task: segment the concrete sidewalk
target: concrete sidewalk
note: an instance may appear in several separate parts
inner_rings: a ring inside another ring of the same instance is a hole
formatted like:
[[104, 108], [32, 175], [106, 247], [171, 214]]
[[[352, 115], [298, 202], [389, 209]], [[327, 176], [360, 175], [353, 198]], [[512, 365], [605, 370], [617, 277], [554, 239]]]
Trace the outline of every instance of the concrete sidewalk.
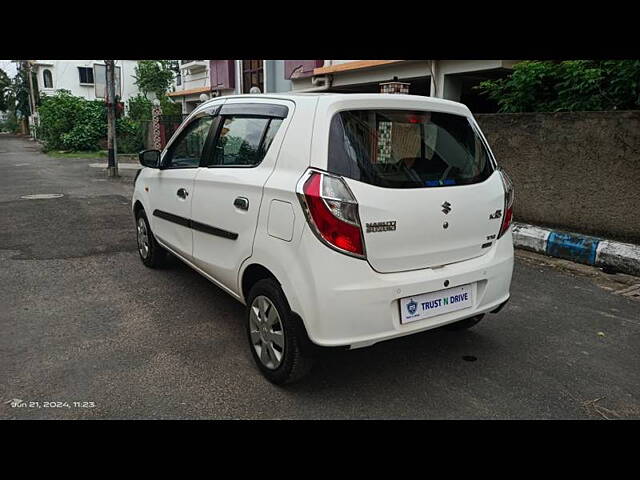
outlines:
[[[118, 163], [118, 169], [127, 169], [136, 170], [142, 168], [142, 167], [139, 163], [119, 162]], [[105, 161], [104, 163], [93, 163], [89, 164], [90, 167], [97, 168], [101, 168], [106, 169], [108, 165]]]

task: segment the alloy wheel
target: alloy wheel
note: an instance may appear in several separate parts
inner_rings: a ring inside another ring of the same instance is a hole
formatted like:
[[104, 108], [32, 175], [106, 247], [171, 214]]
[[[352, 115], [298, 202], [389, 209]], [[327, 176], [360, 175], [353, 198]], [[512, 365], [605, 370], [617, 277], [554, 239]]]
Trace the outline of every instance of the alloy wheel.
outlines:
[[137, 241], [139, 252], [143, 259], [147, 258], [150, 250], [149, 245], [149, 238], [146, 223], [143, 217], [140, 217], [137, 222]]
[[267, 296], [260, 295], [254, 299], [251, 306], [249, 322], [251, 343], [261, 363], [267, 368], [274, 370], [278, 368], [282, 362], [284, 355], [285, 342], [284, 335], [284, 331], [281, 319], [276, 307]]

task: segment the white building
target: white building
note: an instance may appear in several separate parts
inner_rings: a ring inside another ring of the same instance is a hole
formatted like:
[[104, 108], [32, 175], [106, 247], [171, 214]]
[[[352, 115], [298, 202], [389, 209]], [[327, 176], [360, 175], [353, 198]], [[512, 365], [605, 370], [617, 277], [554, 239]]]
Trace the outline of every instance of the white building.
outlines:
[[184, 114], [192, 111], [203, 99], [222, 95], [249, 93], [252, 86], [266, 93], [292, 91], [373, 92], [380, 92], [380, 84], [395, 79], [409, 84], [409, 93], [449, 99], [466, 103], [473, 112], [495, 111], [496, 105], [473, 88], [484, 80], [504, 77], [512, 70], [515, 60], [181, 60], [180, 65], [181, 71], [175, 86], [175, 91], [169, 94], [174, 100], [182, 103]]
[[[81, 96], [88, 100], [103, 99], [105, 95], [106, 77], [106, 72], [104, 60], [33, 60], [32, 67], [37, 76], [37, 87], [40, 95], [51, 95], [60, 90], [68, 90], [75, 96]], [[134, 77], [137, 60], [115, 60], [116, 93], [125, 104], [129, 98], [139, 93]]]

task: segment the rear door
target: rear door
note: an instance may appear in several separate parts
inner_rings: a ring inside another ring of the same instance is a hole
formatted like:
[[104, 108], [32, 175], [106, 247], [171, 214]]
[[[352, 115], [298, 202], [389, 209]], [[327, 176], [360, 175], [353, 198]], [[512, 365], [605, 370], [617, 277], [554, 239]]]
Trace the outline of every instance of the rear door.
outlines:
[[500, 228], [504, 197], [502, 181], [490, 153], [471, 119], [457, 114], [416, 110], [375, 109], [340, 111], [331, 120], [327, 170], [343, 176], [358, 201], [367, 258], [372, 267], [379, 272], [396, 272], [445, 265], [480, 256], [489, 251]]
[[251, 255], [262, 197], [263, 187], [269, 176], [273, 171], [288, 119], [293, 115], [294, 103], [289, 101], [268, 99], [229, 99], [221, 109], [216, 124], [216, 134], [212, 141], [212, 152], [207, 161], [199, 170], [196, 178], [192, 214], [192, 223], [194, 243], [194, 262], [228, 289], [237, 292], [237, 276], [241, 263]]

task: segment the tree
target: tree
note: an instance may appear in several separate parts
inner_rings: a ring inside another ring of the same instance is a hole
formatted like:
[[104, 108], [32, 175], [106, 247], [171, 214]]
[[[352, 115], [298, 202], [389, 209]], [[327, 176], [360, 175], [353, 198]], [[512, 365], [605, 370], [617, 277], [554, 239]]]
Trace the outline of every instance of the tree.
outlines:
[[148, 98], [148, 93], [154, 93], [157, 98], [163, 97], [169, 89], [174, 77], [175, 61], [169, 60], [141, 60], [135, 68], [135, 82], [141, 92]]
[[640, 109], [640, 60], [578, 60], [576, 61], [526, 61], [516, 64], [511, 75], [503, 79], [484, 81], [477, 87], [481, 92], [497, 102], [501, 112], [570, 111], [594, 111], [632, 109]]
[[4, 112], [10, 109], [10, 105], [9, 101], [11, 96], [11, 80], [3, 69], [0, 69], [0, 111]]
[[[20, 113], [23, 118], [29, 117], [31, 114], [31, 109], [29, 95], [30, 97], [30, 87], [28, 77], [28, 71], [24, 68], [21, 67], [14, 78], [12, 88], [16, 103], [16, 110]], [[37, 89], [37, 80], [35, 72], [32, 72], [33, 80], [33, 84]], [[33, 93], [37, 103], [39, 104], [39, 94], [37, 90]]]

